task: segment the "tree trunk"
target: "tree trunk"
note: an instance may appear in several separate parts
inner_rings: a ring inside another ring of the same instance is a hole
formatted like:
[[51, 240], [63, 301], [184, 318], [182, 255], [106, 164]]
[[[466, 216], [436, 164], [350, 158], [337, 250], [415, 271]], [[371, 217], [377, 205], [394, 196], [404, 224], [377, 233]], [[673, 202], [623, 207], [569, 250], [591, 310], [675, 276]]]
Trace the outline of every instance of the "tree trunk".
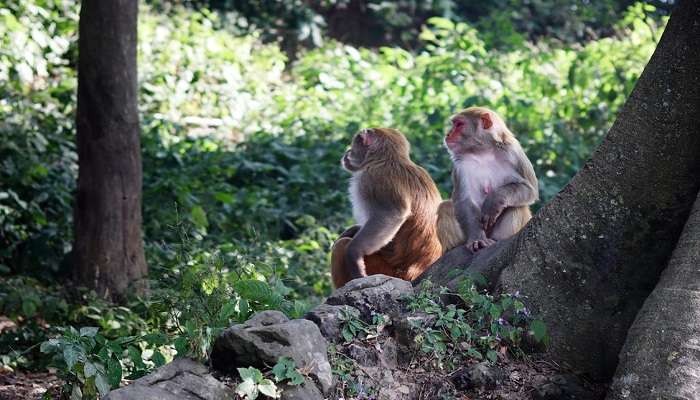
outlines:
[[700, 269], [700, 195], [694, 207], [671, 259], [655, 289], [645, 302], [628, 333], [627, 339], [620, 354], [620, 360], [613, 383], [608, 395], [608, 400], [627, 399], [694, 399], [700, 397]]
[[656, 50], [612, 128], [584, 167], [564, 189], [533, 218], [520, 234], [472, 256], [463, 249], [454, 250], [443, 257], [424, 277], [441, 284], [455, 284], [454, 267], [464, 266], [457, 275], [464, 275], [475, 271], [484, 273], [494, 285], [505, 291], [525, 294], [530, 308], [545, 321], [551, 340], [548, 352], [553, 359], [598, 379], [609, 379], [613, 374], [626, 333], [642, 303], [653, 288], [675, 245], [700, 187], [700, 50], [700, 2], [689, 0], [680, 3], [673, 14]]
[[142, 170], [140, 148], [140, 133], [137, 103], [137, 78], [136, 57], [138, 0], [82, 0], [79, 25], [78, 97], [77, 116], [77, 144], [79, 160], [79, 173], [75, 213], [75, 241], [76, 279], [83, 284], [96, 290], [100, 295], [120, 302], [129, 288], [138, 293], [144, 290], [147, 271], [141, 234], [141, 198]]

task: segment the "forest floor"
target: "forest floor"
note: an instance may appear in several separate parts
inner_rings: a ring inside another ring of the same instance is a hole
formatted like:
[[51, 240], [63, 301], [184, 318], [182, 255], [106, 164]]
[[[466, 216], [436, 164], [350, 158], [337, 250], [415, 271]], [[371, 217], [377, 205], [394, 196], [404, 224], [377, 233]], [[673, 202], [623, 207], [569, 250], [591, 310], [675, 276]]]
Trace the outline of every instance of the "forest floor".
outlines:
[[55, 374], [48, 372], [20, 372], [0, 371], [0, 400], [21, 400], [54, 399], [59, 399], [60, 389], [63, 383]]

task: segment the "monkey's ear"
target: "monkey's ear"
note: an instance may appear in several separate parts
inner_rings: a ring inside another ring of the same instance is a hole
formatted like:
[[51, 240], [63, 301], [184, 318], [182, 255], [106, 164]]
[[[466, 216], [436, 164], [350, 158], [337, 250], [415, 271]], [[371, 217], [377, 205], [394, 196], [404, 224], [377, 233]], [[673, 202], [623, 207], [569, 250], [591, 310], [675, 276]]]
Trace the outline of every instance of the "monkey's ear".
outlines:
[[492, 119], [491, 118], [490, 113], [484, 113], [480, 115], [481, 122], [484, 129], [488, 129], [492, 127], [493, 125]]

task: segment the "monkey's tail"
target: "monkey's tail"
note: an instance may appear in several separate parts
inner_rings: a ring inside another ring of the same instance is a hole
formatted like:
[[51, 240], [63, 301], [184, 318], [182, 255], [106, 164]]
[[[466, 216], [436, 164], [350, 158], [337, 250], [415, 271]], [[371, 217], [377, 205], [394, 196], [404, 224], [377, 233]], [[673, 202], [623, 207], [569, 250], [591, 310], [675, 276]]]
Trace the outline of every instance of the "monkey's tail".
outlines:
[[453, 203], [451, 200], [444, 200], [439, 206], [437, 212], [437, 227], [438, 237], [443, 249], [443, 254], [449, 250], [450, 250], [465, 242], [466, 238], [456, 218]]

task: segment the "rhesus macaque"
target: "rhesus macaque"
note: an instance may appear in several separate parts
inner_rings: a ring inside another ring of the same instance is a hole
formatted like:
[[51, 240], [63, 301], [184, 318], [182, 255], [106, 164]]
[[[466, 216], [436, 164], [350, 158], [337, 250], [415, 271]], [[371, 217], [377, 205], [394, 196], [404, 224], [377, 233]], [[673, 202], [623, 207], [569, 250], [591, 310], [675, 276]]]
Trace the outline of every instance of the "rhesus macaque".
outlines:
[[412, 162], [409, 156], [409, 143], [403, 134], [397, 130], [385, 128], [363, 129], [354, 136], [350, 149], [346, 151], [341, 160], [342, 167], [352, 173], [349, 190], [356, 225], [345, 231], [333, 245], [331, 259], [331, 271], [333, 282], [337, 289], [352, 279], [379, 273], [407, 280], [414, 280], [443, 253], [437, 234], [437, 209], [441, 200], [437, 187], [427, 172]]
[[505, 124], [501, 117], [493, 111], [482, 107], [470, 107], [451, 117], [452, 126], [444, 140], [453, 161], [453, 192], [450, 200], [445, 201], [439, 206], [438, 229], [441, 242], [445, 251], [465, 242], [468, 249], [475, 252], [517, 233], [532, 217], [528, 206], [538, 200], [538, 183], [533, 167], [517, 140]]

